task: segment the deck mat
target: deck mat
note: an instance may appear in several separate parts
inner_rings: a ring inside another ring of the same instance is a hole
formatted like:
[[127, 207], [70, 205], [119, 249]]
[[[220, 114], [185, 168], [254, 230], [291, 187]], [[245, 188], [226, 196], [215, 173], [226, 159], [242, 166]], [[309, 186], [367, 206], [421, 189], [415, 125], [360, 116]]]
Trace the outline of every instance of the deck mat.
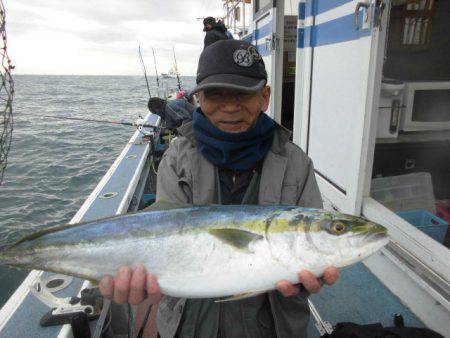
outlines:
[[[359, 263], [349, 268], [341, 269], [340, 277], [337, 283], [332, 286], [324, 286], [318, 294], [311, 295], [310, 299], [315, 306], [324, 321], [326, 321], [334, 325], [340, 322], [353, 322], [359, 324], [381, 323], [384, 327], [394, 326], [393, 319], [395, 314], [402, 314], [406, 326], [421, 327], [426, 327], [410, 310], [367, 269], [364, 264]], [[314, 321], [311, 317], [308, 330], [308, 337], [316, 338], [320, 336], [314, 325]]]

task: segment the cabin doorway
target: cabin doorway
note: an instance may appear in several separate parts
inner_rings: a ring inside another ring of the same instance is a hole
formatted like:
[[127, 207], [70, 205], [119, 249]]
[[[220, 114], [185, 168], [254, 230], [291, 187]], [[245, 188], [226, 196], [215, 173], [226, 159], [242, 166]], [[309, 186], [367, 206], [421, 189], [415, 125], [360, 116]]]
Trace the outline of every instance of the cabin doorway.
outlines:
[[263, 58], [268, 75], [268, 84], [271, 88], [271, 99], [269, 108], [267, 113], [279, 123], [291, 131], [293, 130], [295, 86], [297, 39], [298, 7], [294, 5], [294, 2], [284, 3], [283, 1], [265, 0], [254, 1], [253, 12], [253, 34], [252, 38], [258, 50]]
[[450, 20], [450, 1], [434, 0], [400, 0], [391, 2], [386, 21], [386, 37], [384, 43], [385, 48], [378, 106], [377, 133], [372, 174], [371, 196], [424, 232], [441, 244], [450, 247], [450, 235], [445, 224], [450, 222]]
[[297, 30], [298, 14], [293, 7], [285, 4], [284, 28], [283, 41], [283, 66], [282, 89], [281, 122], [281, 125], [293, 132], [294, 109], [295, 87], [295, 75], [297, 70], [296, 63], [297, 39]]
[[280, 110], [281, 112], [282, 86], [282, 55], [283, 45], [280, 41], [279, 38], [283, 29], [284, 2], [272, 0], [256, 0], [253, 5], [252, 36], [251, 38], [261, 56], [262, 56], [268, 76], [268, 84], [271, 88], [271, 97], [267, 114], [279, 122], [281, 121]]

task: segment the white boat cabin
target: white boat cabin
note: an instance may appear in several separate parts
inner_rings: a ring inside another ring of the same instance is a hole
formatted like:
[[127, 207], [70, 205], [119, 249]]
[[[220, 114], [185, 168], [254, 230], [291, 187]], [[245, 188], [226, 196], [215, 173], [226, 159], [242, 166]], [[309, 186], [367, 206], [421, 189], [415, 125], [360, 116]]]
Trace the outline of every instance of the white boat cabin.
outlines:
[[[250, 27], [243, 39], [256, 45], [265, 62], [273, 95], [269, 114], [284, 126], [293, 131], [293, 139], [313, 160], [317, 179], [326, 207], [352, 214], [361, 215], [385, 225], [389, 230], [392, 241], [382, 252], [367, 260], [364, 265], [427, 326], [450, 337], [450, 263], [449, 238], [444, 221], [449, 219], [450, 183], [450, 84], [449, 1], [417, 0], [308, 0], [304, 1], [256, 0], [245, 10], [241, 0], [240, 8], [250, 14]], [[413, 216], [439, 214], [441, 219], [429, 219], [424, 233], [398, 213], [410, 209]]]

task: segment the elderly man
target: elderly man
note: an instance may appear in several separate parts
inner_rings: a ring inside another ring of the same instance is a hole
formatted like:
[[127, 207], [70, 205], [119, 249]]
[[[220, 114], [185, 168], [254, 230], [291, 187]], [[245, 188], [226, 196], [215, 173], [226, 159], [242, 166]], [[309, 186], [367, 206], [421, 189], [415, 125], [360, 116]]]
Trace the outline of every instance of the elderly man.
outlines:
[[[202, 52], [198, 66], [196, 91], [200, 106], [194, 113], [192, 122], [185, 123], [179, 130], [181, 136], [172, 143], [161, 161], [158, 172], [157, 199], [196, 204], [287, 204], [320, 208], [322, 204], [311, 161], [299, 147], [289, 141], [290, 133], [265, 114], [270, 100], [270, 87], [266, 85], [267, 77], [263, 60], [254, 46], [239, 40], [224, 40], [211, 45]], [[160, 295], [156, 278], [139, 266], [134, 269], [122, 268], [114, 279], [106, 277], [101, 281], [100, 289], [104, 295], [112, 298], [118, 303], [127, 302], [137, 304], [143, 301], [146, 290], [151, 303], [158, 304], [157, 328], [161, 337], [276, 337], [280, 338], [305, 337], [309, 314], [307, 300], [308, 292], [319, 292], [322, 283], [310, 271], [298, 271], [299, 285], [294, 285], [287, 281], [279, 281], [274, 291], [250, 298], [217, 304], [213, 299], [179, 299]], [[338, 279], [339, 271], [332, 266], [324, 272], [323, 283], [332, 284]]]

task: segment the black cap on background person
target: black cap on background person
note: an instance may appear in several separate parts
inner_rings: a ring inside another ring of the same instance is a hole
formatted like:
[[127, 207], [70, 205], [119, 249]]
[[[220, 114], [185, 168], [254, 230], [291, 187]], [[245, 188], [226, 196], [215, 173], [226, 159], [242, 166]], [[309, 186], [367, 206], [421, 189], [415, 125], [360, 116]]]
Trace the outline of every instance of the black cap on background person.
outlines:
[[191, 92], [191, 94], [207, 89], [214, 88], [221, 88], [237, 90], [247, 92], [255, 92], [263, 88], [267, 82], [267, 74], [263, 60], [256, 47], [253, 45], [241, 40], [220, 40], [205, 48], [201, 54], [199, 60], [196, 80], [197, 85]]
[[203, 27], [204, 25], [203, 31], [207, 31], [211, 29], [216, 23], [216, 19], [214, 17], [208, 16], [210, 17], [206, 17], [203, 21]]

